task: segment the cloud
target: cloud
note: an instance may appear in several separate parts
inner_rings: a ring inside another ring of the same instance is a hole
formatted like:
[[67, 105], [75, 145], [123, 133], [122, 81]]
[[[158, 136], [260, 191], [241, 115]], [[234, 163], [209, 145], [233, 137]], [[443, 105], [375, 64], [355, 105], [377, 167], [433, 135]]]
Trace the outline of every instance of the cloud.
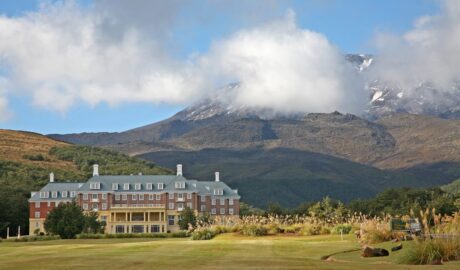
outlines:
[[294, 14], [291, 10], [284, 19], [253, 28], [239, 31], [226, 39], [215, 42], [208, 54], [201, 59], [201, 64], [208, 69], [206, 73], [210, 77], [217, 78], [223, 81], [240, 83], [239, 87], [233, 88], [231, 93], [227, 93], [227, 101], [233, 105], [254, 108], [269, 108], [282, 113], [309, 112], [330, 112], [337, 110], [348, 112], [360, 112], [366, 102], [366, 96], [355, 71], [346, 60], [342, 52], [331, 44], [324, 35], [297, 27]]
[[[136, 1], [136, 6], [123, 1], [98, 0], [90, 7], [82, 7], [70, 0], [42, 6], [39, 11], [26, 14], [20, 17], [0, 16], [0, 63], [8, 69], [9, 93], [30, 96], [34, 105], [63, 113], [76, 104], [83, 103], [95, 106], [103, 102], [114, 105], [122, 103], [137, 102], [180, 104], [189, 104], [208, 96], [214, 95], [216, 90], [232, 82], [238, 82], [242, 85], [231, 93], [226, 93], [227, 101], [233, 105], [255, 108], [268, 107], [281, 112], [358, 111], [362, 103], [360, 89], [356, 84], [355, 76], [339, 50], [329, 43], [323, 35], [299, 28], [295, 24], [293, 11], [281, 20], [264, 23], [259, 18], [255, 20], [259, 25], [238, 31], [227, 38], [215, 41], [208, 52], [181, 59], [175, 56], [168, 46], [175, 39], [171, 33], [178, 22], [177, 16], [188, 7], [184, 1]], [[234, 13], [239, 9], [234, 6], [219, 2], [215, 8], [231, 7]], [[203, 15], [195, 8], [191, 15], [199, 17]], [[2, 95], [2, 108], [7, 104], [6, 95]], [[249, 6], [253, 7], [260, 6], [255, 0]], [[276, 1], [271, 1], [271, 5], [276, 6]]]
[[380, 34], [376, 37], [375, 43], [377, 48], [378, 56], [374, 70], [372, 75], [390, 83], [397, 85], [403, 89], [408, 94], [412, 94], [420, 83], [427, 82], [432, 83], [440, 92], [449, 92], [453, 90], [452, 85], [458, 81], [460, 77], [460, 33], [460, 2], [453, 0], [441, 1], [441, 10], [439, 14], [431, 16], [424, 16], [418, 19], [411, 30], [402, 35]]

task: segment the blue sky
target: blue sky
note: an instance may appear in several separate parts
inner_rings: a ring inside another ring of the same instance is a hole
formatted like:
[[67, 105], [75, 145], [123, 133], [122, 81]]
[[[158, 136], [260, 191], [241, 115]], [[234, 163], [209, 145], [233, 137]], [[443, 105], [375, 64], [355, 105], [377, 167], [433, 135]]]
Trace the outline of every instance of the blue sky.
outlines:
[[[183, 59], [194, 53], [206, 53], [216, 40], [224, 39], [240, 29], [249, 28], [284, 16], [289, 8], [295, 12], [297, 27], [320, 33], [343, 52], [360, 53], [376, 53], [371, 43], [377, 32], [385, 32], [400, 34], [410, 30], [413, 26], [414, 20], [425, 15], [435, 14], [439, 8], [438, 2], [429, 0], [378, 0], [374, 1], [362, 0], [349, 0], [345, 1], [333, 0], [314, 0], [310, 1], [286, 1], [278, 3], [276, 7], [266, 11], [259, 7], [256, 13], [238, 17], [238, 11], [227, 13], [226, 6], [216, 9], [205, 10], [209, 13], [215, 13], [212, 17], [198, 19], [183, 11], [175, 18], [172, 26], [167, 30], [172, 46], [172, 58]], [[46, 134], [55, 133], [110, 131], [121, 131], [137, 127], [161, 120], [174, 114], [185, 106], [184, 102], [129, 102], [110, 105], [105, 102], [94, 104], [79, 102], [62, 111], [51, 110], [42, 105], [34, 104], [31, 95], [9, 91], [7, 96], [11, 115], [8, 119], [0, 123], [1, 128], [33, 131]], [[40, 2], [32, 0], [11, 1], [7, 0], [0, 0], [0, 13], [9, 18], [21, 18], [25, 13], [37, 11]], [[77, 3], [89, 10], [93, 4], [91, 0]], [[206, 5], [198, 5], [189, 12], [194, 15], [193, 9], [207, 9]], [[10, 71], [8, 66], [0, 70], [4, 75]]]

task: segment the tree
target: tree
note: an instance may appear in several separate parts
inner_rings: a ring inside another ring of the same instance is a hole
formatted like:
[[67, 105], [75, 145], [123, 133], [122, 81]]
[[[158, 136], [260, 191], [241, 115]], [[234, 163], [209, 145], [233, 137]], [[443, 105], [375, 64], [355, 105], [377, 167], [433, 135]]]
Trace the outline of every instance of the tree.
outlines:
[[189, 224], [193, 227], [197, 226], [196, 225], [196, 217], [194, 211], [188, 207], [180, 214], [180, 216], [179, 225], [181, 230], [187, 230], [189, 226]]
[[75, 236], [83, 231], [85, 224], [86, 219], [80, 206], [79, 206], [74, 202], [69, 203], [61, 204], [48, 213], [44, 225], [47, 232], [58, 235], [64, 239], [70, 239], [75, 238]]
[[102, 233], [104, 232], [105, 222], [101, 221], [103, 222], [98, 221], [98, 216], [97, 212], [90, 212], [89, 214], [85, 215], [85, 221], [84, 225], [83, 232], [88, 233]]

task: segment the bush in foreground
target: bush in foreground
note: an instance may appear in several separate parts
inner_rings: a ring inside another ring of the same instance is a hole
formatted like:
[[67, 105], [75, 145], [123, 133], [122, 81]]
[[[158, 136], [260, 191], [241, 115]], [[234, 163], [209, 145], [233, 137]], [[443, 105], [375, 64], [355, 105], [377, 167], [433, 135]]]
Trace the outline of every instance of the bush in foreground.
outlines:
[[460, 258], [460, 239], [450, 238], [448, 239], [420, 240], [415, 242], [415, 245], [406, 252], [400, 259], [400, 263], [411, 264], [440, 264], [444, 261], [459, 260]]
[[131, 233], [109, 234], [94, 234], [88, 233], [78, 234], [76, 238], [79, 239], [103, 239], [124, 238], [185, 238], [191, 236], [185, 231], [178, 231], [180, 232], [168, 233]]

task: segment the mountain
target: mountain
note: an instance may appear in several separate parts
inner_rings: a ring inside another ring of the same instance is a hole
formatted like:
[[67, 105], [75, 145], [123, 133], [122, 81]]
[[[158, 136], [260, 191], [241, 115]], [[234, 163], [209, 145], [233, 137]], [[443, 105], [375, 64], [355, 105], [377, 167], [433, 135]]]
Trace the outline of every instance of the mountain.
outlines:
[[49, 181], [49, 173], [54, 172], [56, 181], [85, 181], [92, 175], [92, 165], [96, 163], [100, 164], [100, 173], [105, 174], [129, 174], [142, 172], [148, 174], [170, 174], [174, 171], [157, 166], [152, 163], [137, 159], [112, 151], [86, 146], [78, 146], [60, 141], [35, 133], [0, 129], [0, 237], [4, 237], [6, 226], [10, 226], [12, 234], [16, 233], [18, 224], [25, 230], [28, 226], [28, 205], [27, 201], [30, 196], [30, 192], [38, 190]]

